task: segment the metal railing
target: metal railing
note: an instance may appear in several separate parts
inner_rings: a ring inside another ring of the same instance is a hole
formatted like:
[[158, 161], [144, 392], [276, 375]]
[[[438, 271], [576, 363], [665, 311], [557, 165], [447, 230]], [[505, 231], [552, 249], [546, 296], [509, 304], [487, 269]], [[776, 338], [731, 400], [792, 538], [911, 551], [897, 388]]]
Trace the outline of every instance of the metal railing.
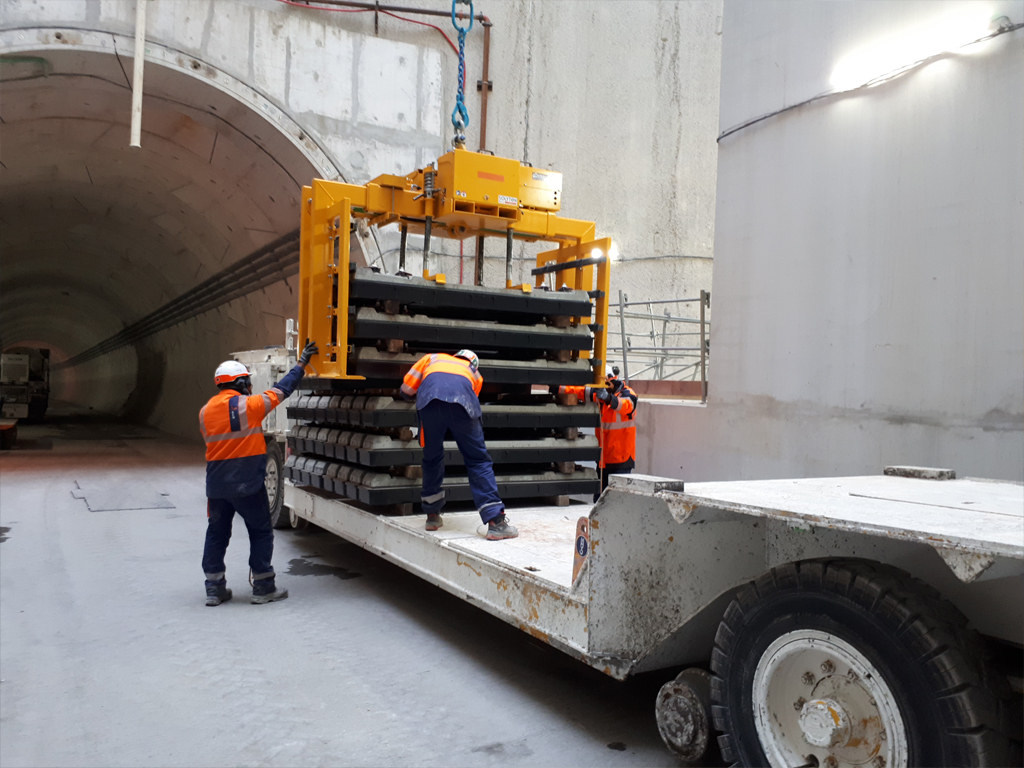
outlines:
[[[701, 290], [699, 297], [629, 302], [627, 294], [620, 290], [618, 303], [609, 306], [609, 320], [618, 315], [620, 343], [616, 346], [609, 345], [607, 355], [610, 363], [621, 360], [623, 376], [626, 382], [632, 379], [701, 381], [701, 401], [706, 403], [710, 323], [710, 292]], [[697, 312], [691, 307], [697, 304]]]

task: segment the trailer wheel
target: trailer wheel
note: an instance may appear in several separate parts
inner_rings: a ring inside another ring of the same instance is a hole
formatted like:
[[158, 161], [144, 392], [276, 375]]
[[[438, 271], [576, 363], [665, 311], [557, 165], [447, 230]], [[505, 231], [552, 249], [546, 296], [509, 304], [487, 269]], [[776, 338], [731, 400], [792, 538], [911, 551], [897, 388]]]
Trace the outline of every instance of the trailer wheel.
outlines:
[[856, 560], [819, 560], [776, 567], [742, 589], [727, 610], [717, 632], [712, 660], [712, 713], [722, 752], [727, 762], [748, 765], [894, 768], [898, 766], [969, 766], [1008, 765], [1010, 740], [1000, 730], [1001, 702], [995, 692], [1008, 683], [989, 671], [980, 637], [968, 627], [966, 618], [929, 586], [897, 568]]
[[689, 668], [680, 673], [675, 679], [662, 686], [657, 695], [655, 709], [657, 726], [664, 743], [685, 765], [695, 764], [704, 757], [710, 738], [710, 674], [703, 669]]
[[289, 524], [288, 516], [282, 514], [284, 493], [283, 483], [284, 479], [283, 468], [283, 458], [281, 449], [276, 440], [267, 439], [267, 461], [265, 481], [272, 524], [274, 528], [286, 528]]
[[288, 517], [291, 528], [295, 530], [304, 530], [308, 528], [310, 524], [308, 520], [302, 517], [298, 516], [294, 510], [290, 508], [286, 508], [288, 511]]

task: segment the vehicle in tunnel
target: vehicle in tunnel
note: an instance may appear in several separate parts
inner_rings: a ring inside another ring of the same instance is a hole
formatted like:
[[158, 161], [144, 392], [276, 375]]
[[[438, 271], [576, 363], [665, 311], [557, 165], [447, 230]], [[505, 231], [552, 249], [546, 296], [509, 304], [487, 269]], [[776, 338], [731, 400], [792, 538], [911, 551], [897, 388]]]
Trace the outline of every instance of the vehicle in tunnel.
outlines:
[[0, 356], [0, 397], [3, 403], [2, 414], [4, 418], [25, 419], [38, 422], [43, 419], [48, 408], [50, 391], [50, 350], [46, 348], [13, 347]]

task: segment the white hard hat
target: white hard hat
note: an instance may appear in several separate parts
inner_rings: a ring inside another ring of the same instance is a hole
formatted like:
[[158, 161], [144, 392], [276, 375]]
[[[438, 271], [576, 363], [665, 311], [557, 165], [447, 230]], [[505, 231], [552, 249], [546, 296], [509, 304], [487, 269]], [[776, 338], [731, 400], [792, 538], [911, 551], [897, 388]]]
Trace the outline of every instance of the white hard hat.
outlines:
[[219, 365], [215, 372], [215, 384], [219, 385], [232, 382], [241, 377], [251, 375], [245, 365], [237, 361], [230, 360], [224, 362]]
[[475, 373], [478, 369], [479, 365], [479, 360], [476, 354], [471, 350], [467, 349], [463, 349], [455, 354], [455, 357], [461, 358], [469, 362], [471, 368]]
[[605, 377], [613, 377], [614, 375], [613, 368], [611, 364], [606, 364], [605, 369]]

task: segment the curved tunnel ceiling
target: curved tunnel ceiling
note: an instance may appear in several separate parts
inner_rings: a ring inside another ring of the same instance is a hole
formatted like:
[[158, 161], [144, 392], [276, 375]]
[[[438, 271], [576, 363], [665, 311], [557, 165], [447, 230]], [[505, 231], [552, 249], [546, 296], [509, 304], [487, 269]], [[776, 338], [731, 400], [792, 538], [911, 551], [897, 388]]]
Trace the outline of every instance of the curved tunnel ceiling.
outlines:
[[[146, 61], [142, 149], [129, 149], [130, 59], [69, 48], [21, 52], [2, 61], [0, 217], [2, 221], [3, 270], [0, 274], [0, 340], [5, 348], [29, 342], [52, 347], [55, 362], [83, 351], [275, 238], [298, 227], [298, 188], [319, 173], [311, 161], [279, 127], [206, 80]], [[152, 361], [161, 346], [210, 345], [176, 357], [173, 378], [205, 380], [210, 359], [222, 359], [233, 349], [217, 347], [222, 343], [244, 346], [251, 313], [292, 316], [294, 299], [288, 290], [269, 291], [260, 301], [202, 321], [202, 332], [189, 331], [191, 342], [155, 338], [144, 342], [149, 348], [105, 356], [88, 364], [95, 369], [54, 377], [55, 396], [86, 406], [118, 409], [141, 384], [136, 361]], [[230, 333], [218, 333], [218, 324], [231, 323]], [[145, 382], [150, 391], [160, 383]]]

